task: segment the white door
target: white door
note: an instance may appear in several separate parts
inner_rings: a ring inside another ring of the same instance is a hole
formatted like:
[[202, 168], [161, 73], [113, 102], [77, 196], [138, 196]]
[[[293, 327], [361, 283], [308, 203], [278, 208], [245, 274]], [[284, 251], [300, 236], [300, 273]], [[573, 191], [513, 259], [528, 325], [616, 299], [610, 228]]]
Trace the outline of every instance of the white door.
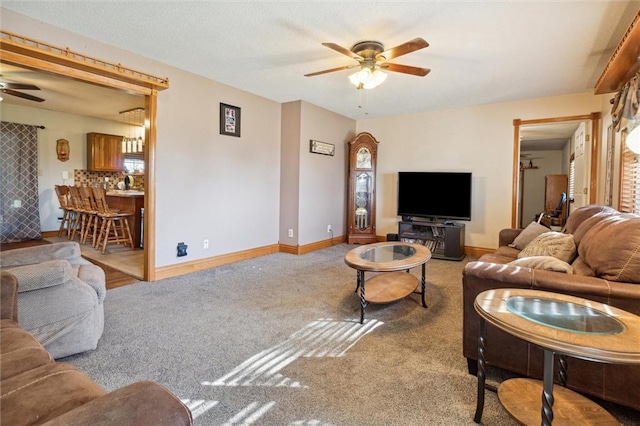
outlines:
[[587, 204], [589, 199], [589, 173], [590, 171], [588, 166], [589, 162], [590, 149], [589, 136], [586, 130], [585, 122], [581, 122], [574, 134], [573, 139], [573, 151], [575, 155], [574, 164], [574, 185], [573, 202], [570, 206], [570, 212]]

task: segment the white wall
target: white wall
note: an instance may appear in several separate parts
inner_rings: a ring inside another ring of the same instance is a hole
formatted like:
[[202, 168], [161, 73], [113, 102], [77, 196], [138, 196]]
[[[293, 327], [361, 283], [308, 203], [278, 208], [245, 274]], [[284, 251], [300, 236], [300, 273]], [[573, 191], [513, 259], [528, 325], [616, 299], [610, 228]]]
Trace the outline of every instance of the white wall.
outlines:
[[[59, 229], [60, 223], [57, 218], [62, 216], [60, 208], [54, 189], [54, 185], [59, 184], [74, 185], [74, 169], [86, 169], [86, 134], [90, 132], [113, 134], [122, 134], [123, 124], [117, 122], [23, 106], [2, 103], [0, 111], [0, 119], [4, 121], [25, 124], [44, 126], [46, 129], [38, 129], [38, 183], [40, 218], [42, 231], [51, 231]], [[56, 146], [57, 139], [65, 139], [69, 141], [70, 152], [68, 161], [62, 162], [57, 159]], [[69, 180], [62, 180], [62, 171], [68, 171]]]
[[[523, 120], [580, 115], [601, 111], [603, 96], [595, 96], [590, 93], [579, 94], [506, 103], [486, 105], [401, 116], [357, 121], [357, 132], [368, 131], [380, 141], [378, 153], [377, 234], [382, 235], [397, 231], [396, 199], [397, 172], [401, 170], [468, 171], [473, 172], [472, 220], [466, 224], [466, 246], [497, 248], [497, 236], [500, 229], [511, 226], [513, 146], [513, 119]], [[428, 187], [423, 194], [428, 197]]]

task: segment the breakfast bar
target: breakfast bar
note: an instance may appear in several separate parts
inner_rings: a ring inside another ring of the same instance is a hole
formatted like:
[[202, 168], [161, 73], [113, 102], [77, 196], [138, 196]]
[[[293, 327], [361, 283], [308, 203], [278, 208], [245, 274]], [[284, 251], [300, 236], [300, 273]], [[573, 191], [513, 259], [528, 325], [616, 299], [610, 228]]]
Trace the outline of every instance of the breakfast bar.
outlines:
[[142, 210], [144, 207], [144, 191], [134, 190], [109, 190], [106, 194], [107, 203], [111, 209], [125, 211], [134, 211], [134, 216], [129, 219], [129, 226], [131, 230], [134, 246], [137, 248], [141, 247], [142, 229]]

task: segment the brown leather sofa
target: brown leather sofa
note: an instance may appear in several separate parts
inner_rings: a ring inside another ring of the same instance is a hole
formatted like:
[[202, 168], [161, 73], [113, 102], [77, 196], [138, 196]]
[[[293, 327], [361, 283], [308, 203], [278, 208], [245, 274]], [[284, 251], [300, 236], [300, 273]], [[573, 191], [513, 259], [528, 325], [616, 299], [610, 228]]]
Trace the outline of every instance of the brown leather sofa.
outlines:
[[111, 392], [107, 392], [87, 376], [69, 364], [56, 362], [38, 341], [17, 323], [18, 307], [17, 303], [18, 283], [14, 275], [1, 270], [0, 315], [0, 424], [16, 426], [23, 425], [114, 425], [192, 425], [192, 416], [190, 410], [168, 390], [157, 383], [149, 381], [137, 382]]
[[[568, 218], [563, 233], [572, 234], [577, 249], [575, 259], [569, 262], [573, 270], [572, 274], [542, 269], [537, 269], [507, 264], [517, 259], [521, 249], [510, 246], [523, 229], [503, 229], [499, 235], [499, 246], [495, 253], [482, 255], [477, 261], [468, 263], [463, 270], [463, 355], [467, 358], [469, 373], [476, 375], [477, 369], [478, 332], [480, 319], [473, 306], [476, 296], [485, 290], [500, 288], [526, 288], [566, 294], [605, 303], [625, 310], [640, 315], [640, 217], [621, 213], [609, 207], [596, 205], [588, 205], [573, 212]], [[567, 387], [581, 393], [640, 410], [640, 365], [616, 365], [588, 361], [567, 357]], [[542, 379], [543, 355], [542, 349], [488, 325], [486, 347], [486, 364], [528, 377]]]

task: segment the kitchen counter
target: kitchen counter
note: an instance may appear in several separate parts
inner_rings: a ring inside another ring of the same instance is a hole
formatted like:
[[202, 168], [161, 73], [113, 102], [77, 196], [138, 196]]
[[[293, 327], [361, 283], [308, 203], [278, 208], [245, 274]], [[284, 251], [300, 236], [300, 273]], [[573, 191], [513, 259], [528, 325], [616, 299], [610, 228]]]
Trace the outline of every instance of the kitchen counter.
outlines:
[[108, 196], [133, 197], [143, 197], [144, 195], [144, 191], [136, 190], [110, 190], [106, 192], [107, 197]]
[[131, 231], [134, 244], [134, 248], [141, 248], [142, 228], [142, 210], [144, 207], [144, 191], [132, 190], [110, 190], [106, 192], [106, 197], [107, 203], [111, 209], [125, 211], [134, 212], [134, 216], [128, 219], [129, 225]]

